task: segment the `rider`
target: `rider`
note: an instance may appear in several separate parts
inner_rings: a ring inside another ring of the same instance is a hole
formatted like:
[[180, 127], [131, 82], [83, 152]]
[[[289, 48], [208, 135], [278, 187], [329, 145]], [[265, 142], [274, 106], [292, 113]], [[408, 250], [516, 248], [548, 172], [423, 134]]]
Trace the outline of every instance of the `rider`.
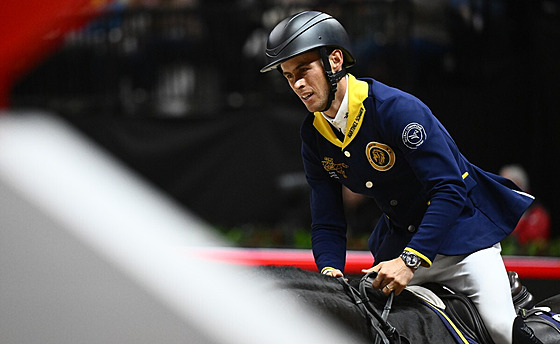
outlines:
[[393, 290], [397, 295], [408, 285], [438, 282], [465, 294], [474, 302], [496, 343], [540, 343], [530, 332], [523, 331], [524, 323], [516, 317], [499, 242], [513, 230], [521, 215], [533, 201], [533, 197], [522, 192], [509, 180], [486, 172], [470, 163], [460, 152], [447, 131], [426, 106], [415, 97], [370, 78], [358, 79], [345, 71], [355, 63], [346, 31], [336, 19], [324, 12], [306, 11], [286, 18], [273, 29], [268, 37], [266, 53], [268, 63], [260, 72], [279, 70], [310, 113], [301, 126], [302, 154], [307, 180], [311, 190], [312, 246], [316, 264], [322, 273], [335, 277], [343, 276], [346, 251], [346, 224], [342, 199], [342, 185], [357, 193], [373, 198], [384, 214], [371, 234], [369, 245], [377, 264], [364, 272], [378, 271], [372, 286], [388, 294]]

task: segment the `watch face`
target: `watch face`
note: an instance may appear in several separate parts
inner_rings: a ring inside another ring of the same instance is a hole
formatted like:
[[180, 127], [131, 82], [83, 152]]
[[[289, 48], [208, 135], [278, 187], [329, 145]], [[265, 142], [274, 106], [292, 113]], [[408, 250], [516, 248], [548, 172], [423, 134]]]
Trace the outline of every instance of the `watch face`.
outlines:
[[403, 254], [401, 255], [406, 265], [410, 267], [415, 267], [418, 265], [419, 261], [419, 257], [412, 253], [408, 252], [403, 252]]

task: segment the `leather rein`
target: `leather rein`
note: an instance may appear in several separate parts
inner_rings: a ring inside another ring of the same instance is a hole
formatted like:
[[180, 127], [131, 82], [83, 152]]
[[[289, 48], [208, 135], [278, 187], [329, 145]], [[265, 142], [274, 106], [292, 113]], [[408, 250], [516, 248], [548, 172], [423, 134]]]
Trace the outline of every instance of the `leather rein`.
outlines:
[[390, 293], [388, 297], [382, 313], [380, 315], [367, 296], [366, 287], [368, 282], [370, 287], [372, 282], [377, 275], [377, 271], [371, 271], [362, 277], [359, 284], [358, 290], [349, 284], [344, 277], [339, 277], [337, 278], [344, 288], [346, 292], [353, 300], [371, 325], [370, 333], [371, 337], [375, 340], [375, 344], [379, 344], [381, 340], [385, 344], [396, 344], [400, 343], [400, 337], [397, 331], [387, 320], [389, 314], [391, 309], [394, 296], [393, 292]]

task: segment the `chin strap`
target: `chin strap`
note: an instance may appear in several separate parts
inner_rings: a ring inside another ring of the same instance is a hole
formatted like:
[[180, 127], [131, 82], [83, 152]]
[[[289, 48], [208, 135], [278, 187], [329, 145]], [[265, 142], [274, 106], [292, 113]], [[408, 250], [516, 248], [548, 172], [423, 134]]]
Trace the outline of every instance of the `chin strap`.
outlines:
[[333, 100], [334, 100], [337, 89], [337, 85], [340, 80], [345, 76], [347, 72], [344, 67], [339, 71], [335, 73], [332, 72], [331, 66], [329, 60], [329, 56], [326, 47], [321, 47], [319, 50], [320, 55], [326, 75], [329, 86], [329, 95], [327, 103], [325, 108], [320, 111], [324, 112], [328, 110], [331, 106]]

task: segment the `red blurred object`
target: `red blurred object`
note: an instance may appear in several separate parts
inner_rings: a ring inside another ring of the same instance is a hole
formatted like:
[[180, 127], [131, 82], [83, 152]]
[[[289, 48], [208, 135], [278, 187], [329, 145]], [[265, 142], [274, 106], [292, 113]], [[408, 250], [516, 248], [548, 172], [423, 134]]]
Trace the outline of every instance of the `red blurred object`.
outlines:
[[[204, 258], [227, 263], [252, 266], [261, 265], [295, 266], [305, 270], [317, 271], [311, 250], [287, 249], [262, 249], [240, 248], [214, 248], [210, 249], [201, 249], [198, 254]], [[521, 278], [534, 279], [560, 279], [560, 259], [548, 257], [527, 257], [505, 256], [504, 261], [507, 270], [516, 271]], [[345, 272], [347, 274], [361, 274], [362, 269], [372, 267], [374, 260], [370, 252], [364, 251], [348, 251]]]
[[532, 241], [539, 240], [545, 241], [549, 240], [551, 224], [550, 216], [547, 210], [541, 205], [537, 204], [529, 208], [523, 215], [515, 229], [513, 234], [521, 244], [526, 244]]
[[0, 109], [9, 107], [9, 95], [15, 81], [40, 61], [54, 51], [61, 43], [65, 33], [77, 29], [100, 13], [101, 9], [111, 1], [108, 0], [3, 0], [0, 6], [0, 22], [2, 26], [0, 33]]
[[[295, 249], [257, 249], [217, 248], [207, 250], [202, 250], [199, 252], [202, 257], [209, 259], [228, 263], [253, 266], [262, 265], [295, 266], [305, 270], [318, 271], [312, 254], [311, 250]], [[361, 273], [361, 269], [371, 267], [373, 263], [373, 258], [371, 253], [363, 251], [349, 251], [347, 255], [346, 270], [347, 273]]]
[[507, 269], [518, 273], [519, 277], [529, 279], [560, 279], [560, 259], [548, 257], [505, 256], [504, 261]]

